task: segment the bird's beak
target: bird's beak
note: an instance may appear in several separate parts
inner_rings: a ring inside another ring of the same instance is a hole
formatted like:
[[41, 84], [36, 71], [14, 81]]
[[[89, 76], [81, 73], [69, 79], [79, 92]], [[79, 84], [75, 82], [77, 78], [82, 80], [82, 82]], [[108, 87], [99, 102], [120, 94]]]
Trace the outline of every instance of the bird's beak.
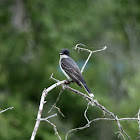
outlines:
[[58, 53], [61, 55], [62, 55], [62, 53]]

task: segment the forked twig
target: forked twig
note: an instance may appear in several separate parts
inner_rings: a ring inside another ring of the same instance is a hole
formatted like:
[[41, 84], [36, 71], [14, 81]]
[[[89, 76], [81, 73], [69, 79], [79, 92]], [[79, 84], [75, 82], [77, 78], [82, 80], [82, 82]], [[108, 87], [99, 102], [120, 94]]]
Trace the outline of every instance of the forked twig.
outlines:
[[45, 118], [41, 118], [40, 121], [46, 121], [53, 126], [54, 130], [56, 135], [58, 136], [59, 140], [62, 140], [59, 134], [55, 125], [56, 124], [54, 124], [47, 119], [49, 119], [58, 115], [56, 114], [49, 116]]
[[81, 74], [84, 70], [84, 69], [88, 62], [93, 53], [101, 51], [106, 50], [107, 47], [106, 46], [103, 48], [98, 50], [92, 51], [88, 49], [84, 48], [78, 47], [79, 45], [84, 46], [86, 46], [84, 44], [80, 43], [78, 44], [74, 47], [74, 49], [78, 49], [78, 51], [82, 50], [86, 51], [90, 53], [83, 66], [81, 70]]

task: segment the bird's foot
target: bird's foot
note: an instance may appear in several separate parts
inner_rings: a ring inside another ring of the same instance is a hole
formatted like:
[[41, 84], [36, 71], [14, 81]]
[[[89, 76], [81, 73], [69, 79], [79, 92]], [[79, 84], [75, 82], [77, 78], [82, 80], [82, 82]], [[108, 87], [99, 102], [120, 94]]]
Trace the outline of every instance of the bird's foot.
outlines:
[[71, 81], [66, 80], [65, 83], [67, 85], [69, 85]]
[[92, 98], [95, 96], [93, 95], [95, 94], [91, 93], [88, 95]]
[[68, 85], [72, 82], [73, 84], [74, 82], [75, 81], [71, 80], [72, 81], [66, 80], [65, 84]]

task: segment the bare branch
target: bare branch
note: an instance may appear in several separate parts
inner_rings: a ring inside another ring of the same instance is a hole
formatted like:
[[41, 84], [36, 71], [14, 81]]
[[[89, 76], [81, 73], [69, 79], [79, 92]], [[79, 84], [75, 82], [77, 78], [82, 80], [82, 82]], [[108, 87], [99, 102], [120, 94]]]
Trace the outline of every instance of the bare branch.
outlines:
[[66, 135], [65, 140], [67, 140], [69, 133], [79, 130], [84, 130], [82, 129], [88, 128], [89, 124], [86, 124], [85, 126], [77, 128], [72, 129], [68, 131]]
[[92, 55], [92, 53], [91, 51], [88, 57], [83, 66], [81, 70], [81, 73], [83, 73], [84, 69], [87, 64], [89, 60]]
[[88, 49], [79, 47], [77, 46], [81, 45], [85, 47], [85, 45], [80, 43], [78, 44], [74, 47], [74, 49], [78, 49], [78, 51], [81, 50], [87, 51], [90, 52], [90, 53], [82, 68], [81, 70], [81, 74], [84, 70], [84, 69], [88, 62], [93, 53], [101, 51], [106, 50], [107, 47], [106, 46], [103, 48], [98, 50], [92, 51]]
[[57, 114], [55, 114], [50, 116], [49, 116], [45, 118], [41, 118], [40, 121], [46, 121], [53, 126], [54, 130], [56, 135], [58, 136], [59, 140], [62, 140], [58, 132], [56, 127], [53, 123], [48, 120], [50, 118], [57, 116]]
[[89, 120], [87, 116], [87, 112], [89, 107], [89, 103], [88, 101], [87, 107], [84, 113], [84, 116], [88, 123], [89, 123]]
[[58, 136], [59, 140], [62, 140], [59, 134], [55, 125], [51, 122], [47, 120], [46, 121], [52, 125], [54, 129], [56, 135]]
[[90, 50], [85, 48], [77, 47], [80, 46], [80, 45], [85, 47], [85, 45], [81, 43], [77, 44], [74, 48], [74, 49], [78, 49], [78, 53], [81, 49], [82, 52], [82, 50], [90, 52], [93, 52]]
[[61, 112], [60, 108], [59, 108], [55, 106], [53, 107], [56, 108], [60, 114], [64, 117], [65, 117], [63, 113]]
[[63, 113], [61, 112], [60, 108], [59, 108], [54, 105], [53, 104], [51, 110], [47, 113], [50, 113], [54, 107], [55, 108], [56, 108], [60, 114], [64, 117], [65, 117]]
[[[54, 84], [48, 88], [43, 91], [41, 98], [39, 109], [37, 117], [35, 126], [30, 140], [34, 140], [40, 123], [42, 120], [46, 121], [52, 125], [57, 136], [58, 136], [59, 140], [61, 140], [61, 138], [59, 135], [55, 125], [47, 119], [54, 117], [55, 116], [57, 116], [57, 114], [52, 115], [45, 118], [41, 118], [43, 107], [43, 106], [45, 102], [45, 97], [47, 96], [48, 92], [52, 90], [54, 88], [60, 85], [62, 85], [62, 89], [59, 94], [56, 100], [56, 101], [49, 112], [54, 108], [56, 108], [61, 115], [63, 116], [63, 115], [59, 108], [57, 107], [56, 106], [57, 103], [63, 90], [69, 90], [77, 94], [82, 97], [88, 101], [87, 107], [84, 113], [84, 116], [87, 121], [87, 123], [85, 126], [69, 130], [66, 135], [65, 140], [67, 140], [67, 138], [70, 132], [76, 131], [78, 130], [82, 130], [89, 127], [92, 122], [95, 122], [101, 120], [115, 121], [118, 127], [118, 131], [119, 130], [117, 133], [119, 134], [118, 137], [121, 136], [123, 140], [125, 140], [125, 136], [130, 140], [131, 140], [130, 136], [124, 131], [120, 123], [120, 121], [137, 121], [139, 125], [139, 136], [140, 134], [140, 110], [139, 110], [137, 118], [120, 118], [120, 119], [112, 112], [106, 109], [105, 107], [98, 103], [98, 101], [83, 93], [79, 91], [68, 86], [68, 81], [64, 80], [62, 81], [56, 80], [58, 79], [53, 78], [53, 73], [50, 78], [51, 79], [55, 80], [57, 83]], [[93, 106], [95, 106], [102, 110], [103, 114], [103, 118], [97, 118], [90, 121], [87, 116], [87, 113], [89, 106], [90, 103]], [[107, 48], [106, 46], [103, 48], [98, 50], [92, 51], [88, 49], [84, 48], [78, 47], [80, 45], [84, 46], [86, 45], [80, 43], [75, 46], [75, 49], [78, 49], [78, 53], [81, 50], [87, 51], [90, 53], [81, 70], [81, 74], [84, 70], [84, 69], [93, 53], [105, 50]], [[104, 118], [106, 113], [107, 114], [111, 117], [109, 118]]]
[[138, 119], [139, 131], [139, 138], [140, 136], [140, 110], [139, 108], [138, 115]]
[[6, 109], [0, 111], [0, 114], [8, 110], [10, 110], [14, 108], [15, 107], [10, 107]]
[[36, 123], [34, 129], [32, 133], [32, 135], [30, 139], [30, 140], [34, 140], [39, 126], [42, 113], [44, 104], [45, 102], [44, 103], [45, 99], [45, 98], [49, 92], [50, 91], [56, 87], [60, 85], [65, 84], [66, 80], [62, 80], [64, 81], [60, 81], [54, 84], [46, 89], [43, 90], [40, 102], [39, 110], [38, 111]]
[[45, 118], [40, 118], [40, 121], [45, 121], [49, 119], [50, 118], [57, 116], [57, 112], [56, 114], [49, 116]]
[[[90, 97], [85, 94], [83, 94], [83, 93], [68, 86], [66, 86], [66, 90], [67, 89], [74, 92], [75, 93], [81, 96], [87, 100], [93, 107], [94, 105], [99, 108], [104, 112], [113, 118], [114, 118], [118, 126], [119, 131], [119, 135], [121, 135], [123, 139], [125, 139], [123, 135], [124, 134], [125, 135], [131, 140], [131, 139], [123, 129], [119, 121], [118, 120], [117, 116], [113, 115], [115, 114], [113, 113], [108, 110], [103, 106], [100, 104], [99, 104], [97, 100], [94, 100]], [[80, 130], [83, 128], [76, 128], [77, 131], [77, 129]], [[71, 132], [70, 130], [69, 133]], [[73, 132], [73, 129], [72, 130]]]
[[[56, 107], [57, 102], [58, 102], [62, 92], [63, 92], [63, 89], [61, 89], [59, 94], [56, 100], [56, 101], [52, 106], [52, 108], [47, 112], [50, 113], [54, 107], [55, 105]], [[64, 116], [63, 114], [62, 116]], [[53, 78], [53, 77], [52, 76], [52, 78]]]
[[50, 78], [48, 79], [52, 80], [51, 79], [57, 82], [59, 82], [59, 80], [58, 80], [53, 77], [53, 73], [52, 73]]
[[[72, 129], [68, 131], [66, 135], [65, 140], [67, 140], [68, 136], [70, 133], [78, 130], [82, 130], [88, 128], [88, 125], [89, 127], [91, 123], [99, 121], [106, 121], [104, 120], [109, 121], [116, 121], [116, 119], [108, 118], [97, 118], [95, 119], [94, 119], [88, 122], [85, 126], [77, 128]], [[135, 118], [121, 118], [117, 120], [120, 121], [126, 121], [131, 120], [136, 121], [139, 119]], [[120, 135], [120, 132], [116, 132], [119, 133]], [[123, 135], [123, 137], [124, 137], [124, 136]], [[129, 137], [129, 136], [128, 135], [128, 137]]]
[[72, 129], [68, 131], [66, 135], [65, 140], [67, 140], [69, 133], [79, 130], [82, 130], [87, 128], [90, 127], [90, 122], [87, 116], [87, 112], [89, 107], [89, 103], [88, 101], [87, 107], [84, 113], [84, 116], [87, 121], [87, 124], [85, 126]]

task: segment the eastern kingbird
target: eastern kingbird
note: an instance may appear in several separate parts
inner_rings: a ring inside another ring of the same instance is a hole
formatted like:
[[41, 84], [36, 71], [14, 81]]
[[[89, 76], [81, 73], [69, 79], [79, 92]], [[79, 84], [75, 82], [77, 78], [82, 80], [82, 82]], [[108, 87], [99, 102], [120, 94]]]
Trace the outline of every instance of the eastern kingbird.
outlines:
[[70, 81], [76, 82], [81, 88], [82, 86], [80, 85], [83, 85], [90, 97], [94, 97], [93, 93], [91, 92], [86, 83], [82, 75], [82, 73], [81, 73], [79, 68], [75, 61], [70, 57], [70, 54], [68, 49], [62, 49], [60, 53], [60, 57], [59, 64], [61, 69], [64, 74], [68, 79]]

